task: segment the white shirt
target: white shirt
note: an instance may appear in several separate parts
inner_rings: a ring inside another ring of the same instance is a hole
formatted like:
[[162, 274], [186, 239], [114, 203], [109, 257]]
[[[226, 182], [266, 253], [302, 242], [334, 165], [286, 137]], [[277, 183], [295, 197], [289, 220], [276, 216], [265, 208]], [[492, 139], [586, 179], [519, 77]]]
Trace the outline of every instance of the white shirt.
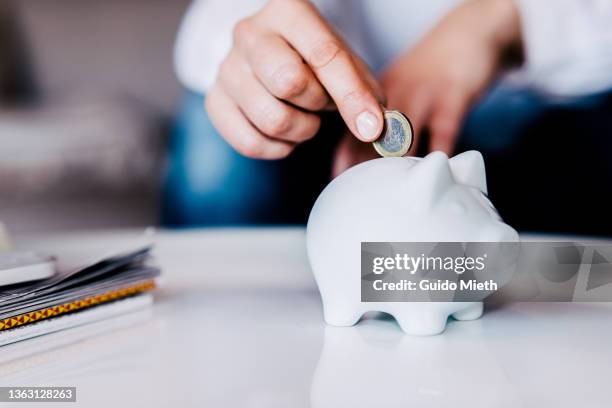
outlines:
[[[570, 96], [593, 93], [612, 88], [612, 0], [515, 0], [520, 13], [526, 60], [524, 65], [514, 77], [516, 81], [555, 95]], [[377, 72], [387, 65], [392, 59], [409, 48], [446, 13], [462, 0], [312, 0], [320, 11], [343, 36], [355, 51]], [[265, 4], [266, 0], [195, 0], [186, 14], [178, 34], [175, 50], [175, 64], [178, 77], [185, 86], [198, 92], [205, 93], [215, 79], [218, 67], [230, 48], [232, 28], [237, 21], [254, 13]]]

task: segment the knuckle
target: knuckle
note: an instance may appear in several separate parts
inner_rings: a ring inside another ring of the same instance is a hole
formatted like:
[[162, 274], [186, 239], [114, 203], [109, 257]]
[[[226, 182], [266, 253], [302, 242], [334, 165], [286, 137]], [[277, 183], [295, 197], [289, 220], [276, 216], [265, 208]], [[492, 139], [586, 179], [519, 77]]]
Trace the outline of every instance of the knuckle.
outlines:
[[308, 84], [308, 77], [303, 67], [293, 64], [283, 66], [276, 71], [273, 76], [273, 80], [277, 95], [276, 96], [282, 99], [287, 99], [301, 94], [306, 88]]
[[363, 89], [359, 89], [351, 91], [345, 94], [341, 97], [341, 103], [344, 108], [357, 111], [364, 103], [367, 97], [367, 91]]
[[274, 107], [269, 108], [265, 109], [263, 114], [264, 118], [263, 131], [267, 134], [271, 136], [278, 136], [283, 134], [287, 132], [290, 128], [292, 124], [291, 121], [291, 115], [287, 109], [285, 109]]
[[310, 6], [310, 2], [302, 0], [268, 0], [268, 1], [265, 7], [267, 9], [278, 12], [279, 10], [284, 12], [293, 14], [302, 13], [312, 10], [309, 6]]
[[313, 136], [319, 131], [322, 122], [320, 117], [319, 116], [315, 116], [312, 118], [311, 125], [311, 132]]
[[340, 43], [336, 40], [328, 40], [314, 46], [307, 60], [308, 60], [309, 65], [316, 69], [320, 69], [324, 68], [337, 58], [344, 52], [342, 47]]
[[317, 133], [320, 125], [318, 121], [314, 120], [308, 120], [300, 126], [300, 128], [295, 130], [286, 136], [285, 140], [295, 143], [299, 143], [304, 142], [313, 138]]
[[277, 8], [279, 6], [284, 6], [286, 1], [284, 0], [269, 0], [267, 4], [267, 7], [273, 8]]
[[263, 144], [258, 140], [254, 138], [248, 137], [241, 138], [239, 143], [237, 143], [236, 150], [243, 155], [247, 157], [254, 158], [258, 158], [263, 157], [264, 153], [264, 148]]
[[310, 139], [314, 137], [318, 132], [320, 128], [321, 122], [320, 118], [316, 116], [314, 116], [309, 120], [307, 124], [304, 132], [301, 138], [300, 139], [301, 141], [305, 141]]
[[326, 93], [322, 91], [315, 93], [312, 97], [311, 103], [312, 105], [312, 110], [317, 111], [322, 110], [327, 107], [330, 101], [330, 100]]
[[289, 6], [293, 12], [295, 16], [302, 16], [306, 14], [319, 14], [316, 7], [308, 0], [292, 0], [288, 2], [281, 0], [276, 1], [281, 1]]
[[294, 147], [294, 146], [289, 144], [283, 143], [285, 144], [279, 145], [279, 146], [275, 151], [270, 154], [269, 158], [272, 159], [282, 159], [287, 157], [293, 151]]
[[252, 38], [254, 30], [252, 21], [248, 17], [237, 22], [233, 28], [232, 34], [233, 40], [236, 45], [246, 44], [249, 39]]
[[299, 126], [296, 126], [294, 131], [286, 138], [293, 142], [298, 143], [306, 141], [311, 139], [317, 134], [320, 127], [321, 121], [319, 116], [309, 114], [300, 119]]

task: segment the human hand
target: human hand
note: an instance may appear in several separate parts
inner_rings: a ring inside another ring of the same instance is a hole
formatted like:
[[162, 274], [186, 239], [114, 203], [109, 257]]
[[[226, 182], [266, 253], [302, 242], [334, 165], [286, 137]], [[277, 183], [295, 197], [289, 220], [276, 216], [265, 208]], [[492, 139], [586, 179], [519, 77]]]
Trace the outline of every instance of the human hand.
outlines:
[[391, 64], [381, 77], [381, 83], [387, 97], [389, 108], [401, 111], [409, 117], [415, 129], [416, 139], [409, 153], [415, 154], [420, 136], [425, 128], [429, 131], [430, 138], [429, 151], [440, 150], [450, 155], [455, 147], [457, 137], [466, 114], [470, 107], [487, 88], [507, 62], [507, 57], [514, 51], [520, 51], [521, 36], [518, 11], [512, 0], [467, 0], [449, 13], [407, 53]]
[[[503, 67], [510, 52], [520, 49], [520, 31], [518, 13], [512, 0], [468, 0], [449, 13], [409, 51], [391, 64], [381, 75], [381, 83], [390, 109], [396, 109], [408, 115], [415, 129], [415, 140], [408, 154], [415, 155], [423, 129], [428, 129], [430, 134], [429, 151], [440, 150], [450, 155], [453, 151], [464, 116], [472, 104], [484, 91]], [[335, 156], [333, 171], [334, 176], [358, 163], [378, 157], [372, 146], [355, 139], [344, 137], [339, 144]]]
[[337, 108], [351, 133], [362, 141], [374, 141], [383, 129], [380, 88], [364, 63], [350, 49], [309, 2], [301, 0], [270, 0], [264, 8], [256, 14], [241, 21], [235, 26], [233, 47], [222, 64], [216, 82], [206, 97], [206, 108], [215, 127], [234, 148], [246, 156], [265, 159], [275, 159], [287, 156], [296, 145], [314, 136], [320, 127], [320, 118], [316, 112]]

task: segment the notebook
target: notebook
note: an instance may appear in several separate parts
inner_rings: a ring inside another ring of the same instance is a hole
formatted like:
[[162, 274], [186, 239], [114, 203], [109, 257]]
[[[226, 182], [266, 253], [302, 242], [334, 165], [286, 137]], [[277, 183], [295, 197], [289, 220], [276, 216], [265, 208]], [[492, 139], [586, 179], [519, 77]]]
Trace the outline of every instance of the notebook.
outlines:
[[40, 335], [70, 328], [107, 318], [151, 304], [150, 292], [156, 288], [160, 270], [151, 264], [150, 253], [152, 246], [148, 244], [143, 246], [138, 246], [126, 252], [113, 254], [102, 257], [93, 256], [90, 261], [75, 267], [61, 267], [53, 276], [34, 282], [0, 286], [0, 346]]

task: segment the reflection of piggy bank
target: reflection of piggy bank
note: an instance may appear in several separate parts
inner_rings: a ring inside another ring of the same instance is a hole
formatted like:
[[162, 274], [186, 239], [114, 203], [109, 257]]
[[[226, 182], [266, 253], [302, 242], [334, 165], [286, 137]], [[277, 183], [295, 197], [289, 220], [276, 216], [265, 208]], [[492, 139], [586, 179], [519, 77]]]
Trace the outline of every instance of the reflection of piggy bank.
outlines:
[[[403, 336], [386, 320], [368, 320], [358, 326], [350, 328], [327, 327], [325, 331], [324, 344], [319, 362], [315, 371], [311, 385], [311, 404], [312, 408], [365, 407], [431, 407], [468, 406], [472, 408], [489, 407], [512, 407], [523, 406], [511, 375], [499, 361], [500, 356], [492, 353], [488, 344], [482, 340], [482, 325], [477, 324], [468, 328], [450, 342], [443, 338], [431, 339]], [[474, 394], [473, 383], [478, 383], [478, 394]]]
[[435, 152], [422, 159], [403, 157], [372, 160], [351, 168], [332, 181], [319, 196], [311, 212], [307, 228], [308, 256], [323, 300], [324, 316], [327, 323], [336, 326], [349, 326], [354, 324], [368, 311], [386, 312], [394, 316], [403, 330], [407, 333], [425, 335], [438, 334], [444, 330], [448, 316], [461, 320], [478, 319], [482, 314], [482, 302], [361, 302], [361, 242], [485, 242], [518, 241], [518, 233], [503, 222], [486, 196], [486, 180], [484, 162], [479, 152], [469, 151], [450, 159], [442, 152]]

